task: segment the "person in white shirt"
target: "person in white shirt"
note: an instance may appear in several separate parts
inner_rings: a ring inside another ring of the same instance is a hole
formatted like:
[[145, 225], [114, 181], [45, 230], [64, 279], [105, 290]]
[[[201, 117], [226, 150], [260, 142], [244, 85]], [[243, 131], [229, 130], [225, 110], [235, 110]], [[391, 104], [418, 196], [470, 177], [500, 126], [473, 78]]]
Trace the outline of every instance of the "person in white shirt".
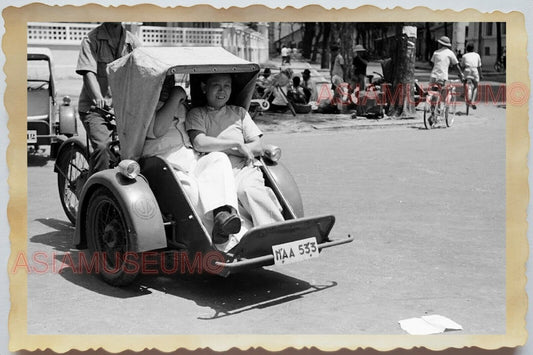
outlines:
[[[469, 99], [471, 103], [476, 102], [477, 92], [479, 82], [482, 77], [481, 66], [482, 66], [481, 59], [478, 53], [474, 52], [474, 45], [470, 43], [466, 46], [467, 53], [464, 54], [461, 59], [461, 66], [464, 70], [465, 79], [471, 79], [473, 86], [472, 95]], [[476, 105], [472, 104], [472, 108], [476, 110]]]
[[285, 45], [283, 45], [281, 51], [281, 55], [282, 59], [281, 64], [282, 66], [286, 63], [290, 65], [290, 49]]
[[456, 56], [451, 49], [451, 43], [450, 39], [446, 36], [442, 36], [438, 41], [439, 47], [433, 54], [431, 60], [433, 67], [430, 76], [430, 83], [438, 83], [444, 85], [448, 79], [448, 71], [450, 66], [455, 67], [458, 72], [461, 79], [463, 78], [463, 74], [460, 67]]
[[[433, 54], [431, 60], [433, 67], [430, 76], [430, 85], [434, 83], [440, 87], [441, 97], [445, 98], [447, 94], [446, 82], [448, 79], [448, 73], [450, 66], [454, 67], [458, 71], [460, 80], [464, 82], [464, 76], [459, 65], [459, 63], [455, 54], [451, 49], [451, 40], [446, 36], [442, 36], [438, 41], [439, 47]], [[439, 110], [443, 102], [442, 99], [439, 104]]]

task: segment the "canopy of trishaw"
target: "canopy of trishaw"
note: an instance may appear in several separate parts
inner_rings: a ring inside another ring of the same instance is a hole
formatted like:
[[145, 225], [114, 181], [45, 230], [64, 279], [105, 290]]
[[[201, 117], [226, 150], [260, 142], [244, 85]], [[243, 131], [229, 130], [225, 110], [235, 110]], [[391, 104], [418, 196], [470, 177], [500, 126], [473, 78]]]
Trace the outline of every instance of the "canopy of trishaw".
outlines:
[[248, 109], [255, 85], [256, 76], [260, 69], [258, 64], [249, 62], [234, 55], [221, 47], [139, 47], [129, 54], [109, 64], [108, 69], [109, 82], [113, 98], [113, 104], [117, 120], [117, 126], [121, 149], [121, 158], [126, 159], [138, 159], [141, 155], [144, 142], [149, 125], [154, 116], [163, 83], [167, 75], [182, 74], [190, 74], [190, 89], [192, 106], [203, 105], [203, 96], [200, 90], [200, 76], [204, 74], [225, 73], [231, 73], [233, 80], [232, 96], [229, 103], [241, 106]]

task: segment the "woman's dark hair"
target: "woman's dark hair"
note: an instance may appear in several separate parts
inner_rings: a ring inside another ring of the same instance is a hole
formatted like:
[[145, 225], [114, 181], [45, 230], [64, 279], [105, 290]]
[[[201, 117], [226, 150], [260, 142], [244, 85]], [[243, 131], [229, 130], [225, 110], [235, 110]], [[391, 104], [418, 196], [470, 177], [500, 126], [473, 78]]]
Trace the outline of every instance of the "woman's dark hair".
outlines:
[[169, 96], [170, 91], [175, 85], [175, 80], [174, 75], [167, 75], [164, 80], [160, 94], [159, 100], [165, 103]]
[[467, 52], [471, 52], [474, 51], [474, 45], [471, 43], [469, 43], [466, 48]]
[[299, 86], [300, 84], [300, 78], [299, 76], [295, 76], [292, 78], [293, 82], [293, 86]]

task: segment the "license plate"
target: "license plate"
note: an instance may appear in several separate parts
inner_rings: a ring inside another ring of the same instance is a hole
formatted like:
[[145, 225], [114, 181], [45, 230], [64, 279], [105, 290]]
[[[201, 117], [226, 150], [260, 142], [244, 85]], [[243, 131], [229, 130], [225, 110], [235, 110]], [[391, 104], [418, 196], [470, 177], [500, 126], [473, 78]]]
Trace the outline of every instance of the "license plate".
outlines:
[[27, 143], [37, 143], [37, 131], [35, 130], [28, 130], [27, 133]]
[[317, 239], [313, 237], [296, 241], [272, 246], [275, 264], [285, 264], [297, 262], [313, 258], [318, 257], [319, 253]]

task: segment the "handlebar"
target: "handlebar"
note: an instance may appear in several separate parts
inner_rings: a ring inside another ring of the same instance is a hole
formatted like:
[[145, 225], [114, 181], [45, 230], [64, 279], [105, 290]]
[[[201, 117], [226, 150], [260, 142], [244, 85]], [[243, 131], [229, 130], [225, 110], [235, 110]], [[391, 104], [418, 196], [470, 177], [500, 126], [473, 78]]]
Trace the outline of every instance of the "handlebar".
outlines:
[[90, 111], [100, 114], [109, 124], [110, 122], [115, 120], [115, 115], [111, 107], [107, 106], [105, 107], [107, 108], [100, 108], [94, 105], [90, 106]]

